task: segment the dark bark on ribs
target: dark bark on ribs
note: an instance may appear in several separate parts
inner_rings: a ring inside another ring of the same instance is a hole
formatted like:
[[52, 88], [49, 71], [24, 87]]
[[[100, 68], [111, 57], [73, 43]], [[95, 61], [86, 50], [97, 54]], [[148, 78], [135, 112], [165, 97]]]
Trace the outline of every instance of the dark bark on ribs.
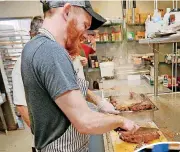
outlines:
[[115, 97], [110, 97], [110, 101], [114, 106], [117, 110], [124, 111], [137, 111], [146, 110], [153, 109], [154, 107], [154, 105], [150, 102], [149, 101], [145, 96], [144, 94], [137, 94], [133, 92], [130, 92], [130, 99], [128, 100], [135, 100], [136, 103], [137, 101], [137, 103], [129, 105], [123, 105], [120, 103], [118, 103], [118, 99]]
[[146, 110], [152, 109], [155, 107], [148, 101], [143, 101], [143, 102], [135, 104], [130, 106], [129, 108], [131, 111], [135, 111]]
[[159, 139], [160, 136], [158, 132], [156, 131], [154, 132], [137, 132], [133, 134], [134, 133], [128, 132], [121, 132], [120, 139], [126, 142], [139, 144], [143, 143], [147, 143], [154, 140]]

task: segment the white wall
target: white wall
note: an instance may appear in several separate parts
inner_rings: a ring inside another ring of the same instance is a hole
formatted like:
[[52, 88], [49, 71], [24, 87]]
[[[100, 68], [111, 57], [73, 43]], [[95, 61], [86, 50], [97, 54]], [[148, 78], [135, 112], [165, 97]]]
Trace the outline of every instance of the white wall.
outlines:
[[[20, 1], [16, 1], [12, 0], [14, 1], [0, 1], [0, 18], [15, 17], [30, 17], [40, 15], [42, 15], [42, 7], [40, 2], [38, 1], [26, 1], [28, 0]], [[118, 1], [109, 1], [100, 0], [98, 1], [93, 1], [91, 2], [94, 9], [102, 15], [102, 16], [107, 17], [121, 17], [122, 15], [122, 11], [121, 2], [120, 0]], [[148, 0], [143, 1], [137, 0], [137, 7], [141, 9], [139, 10], [142, 12], [153, 12], [154, 4], [154, 2], [152, 1], [146, 1]], [[159, 1], [158, 4], [159, 8], [163, 8], [170, 7], [172, 8], [172, 1], [170, 0], [168, 1]]]
[[18, 17], [31, 17], [44, 14], [42, 12], [42, 7], [40, 1], [5, 1], [1, 1], [0, 4], [0, 18], [9, 18], [13, 17], [11, 18]]
[[[102, 1], [92, 1], [91, 3], [94, 9], [103, 16], [108, 18], [115, 17], [122, 17], [122, 10], [121, 1], [106, 1], [100, 0]], [[146, 1], [148, 0], [143, 1], [137, 0], [137, 8], [139, 8], [140, 12], [143, 13], [152, 13], [154, 9], [154, 1]], [[159, 1], [158, 4], [158, 8], [164, 9], [168, 8], [166, 7], [172, 8], [173, 6], [172, 0], [168, 0], [170, 1]], [[180, 1], [178, 1], [178, 5], [180, 8]]]

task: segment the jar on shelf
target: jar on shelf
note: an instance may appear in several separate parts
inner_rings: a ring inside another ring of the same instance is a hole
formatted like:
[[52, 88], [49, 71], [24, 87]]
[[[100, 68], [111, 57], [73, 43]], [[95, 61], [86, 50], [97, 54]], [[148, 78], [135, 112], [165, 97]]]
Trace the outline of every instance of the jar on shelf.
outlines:
[[117, 31], [115, 35], [116, 37], [116, 41], [121, 41], [122, 40], [121, 36], [121, 32], [119, 31]]
[[104, 33], [100, 34], [100, 42], [104, 42], [104, 34], [102, 34]]
[[108, 41], [110, 41], [111, 43], [112, 39], [112, 34], [108, 34]]
[[105, 43], [106, 42], [108, 41], [108, 33], [104, 33], [103, 35]]
[[95, 37], [96, 42], [99, 42], [100, 40], [100, 36], [98, 32]]
[[112, 37], [112, 41], [116, 41], [116, 36], [114, 35], [116, 35], [114, 31], [111, 33]]

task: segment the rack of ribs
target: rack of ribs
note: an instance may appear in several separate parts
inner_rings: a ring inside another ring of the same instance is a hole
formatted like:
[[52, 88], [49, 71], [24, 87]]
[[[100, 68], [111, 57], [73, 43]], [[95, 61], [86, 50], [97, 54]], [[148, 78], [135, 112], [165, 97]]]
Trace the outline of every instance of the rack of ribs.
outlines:
[[[127, 100], [126, 104], [123, 105], [121, 102], [119, 102], [117, 97], [110, 97], [110, 101], [114, 106], [117, 110], [124, 111], [136, 111], [147, 110], [155, 108], [153, 104], [147, 99], [149, 98], [146, 98], [144, 94], [140, 94], [132, 93], [131, 91], [129, 100]], [[132, 104], [128, 104], [129, 101]], [[133, 104], [132, 102], [133, 100]]]

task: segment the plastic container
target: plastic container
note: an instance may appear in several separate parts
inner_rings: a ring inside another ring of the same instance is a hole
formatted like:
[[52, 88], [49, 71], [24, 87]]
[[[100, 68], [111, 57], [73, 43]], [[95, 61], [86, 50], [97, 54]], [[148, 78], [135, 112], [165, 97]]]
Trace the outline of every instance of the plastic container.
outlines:
[[104, 33], [103, 36], [104, 42], [107, 42], [108, 40], [108, 33]]
[[164, 16], [163, 21], [164, 22], [163, 26], [164, 28], [168, 26], [170, 23], [170, 14], [171, 8], [167, 8], [166, 13]]
[[168, 76], [166, 75], [164, 75], [163, 84], [163, 86], [168, 87]]
[[116, 37], [116, 41], [121, 41], [121, 32], [119, 31], [118, 32], [117, 31], [115, 35]]
[[134, 32], [127, 32], [127, 40], [134, 40], [135, 38], [135, 36]]
[[101, 63], [100, 64], [101, 77], [103, 78], [104, 77], [114, 77], [114, 66], [115, 68], [114, 62], [103, 62]]

